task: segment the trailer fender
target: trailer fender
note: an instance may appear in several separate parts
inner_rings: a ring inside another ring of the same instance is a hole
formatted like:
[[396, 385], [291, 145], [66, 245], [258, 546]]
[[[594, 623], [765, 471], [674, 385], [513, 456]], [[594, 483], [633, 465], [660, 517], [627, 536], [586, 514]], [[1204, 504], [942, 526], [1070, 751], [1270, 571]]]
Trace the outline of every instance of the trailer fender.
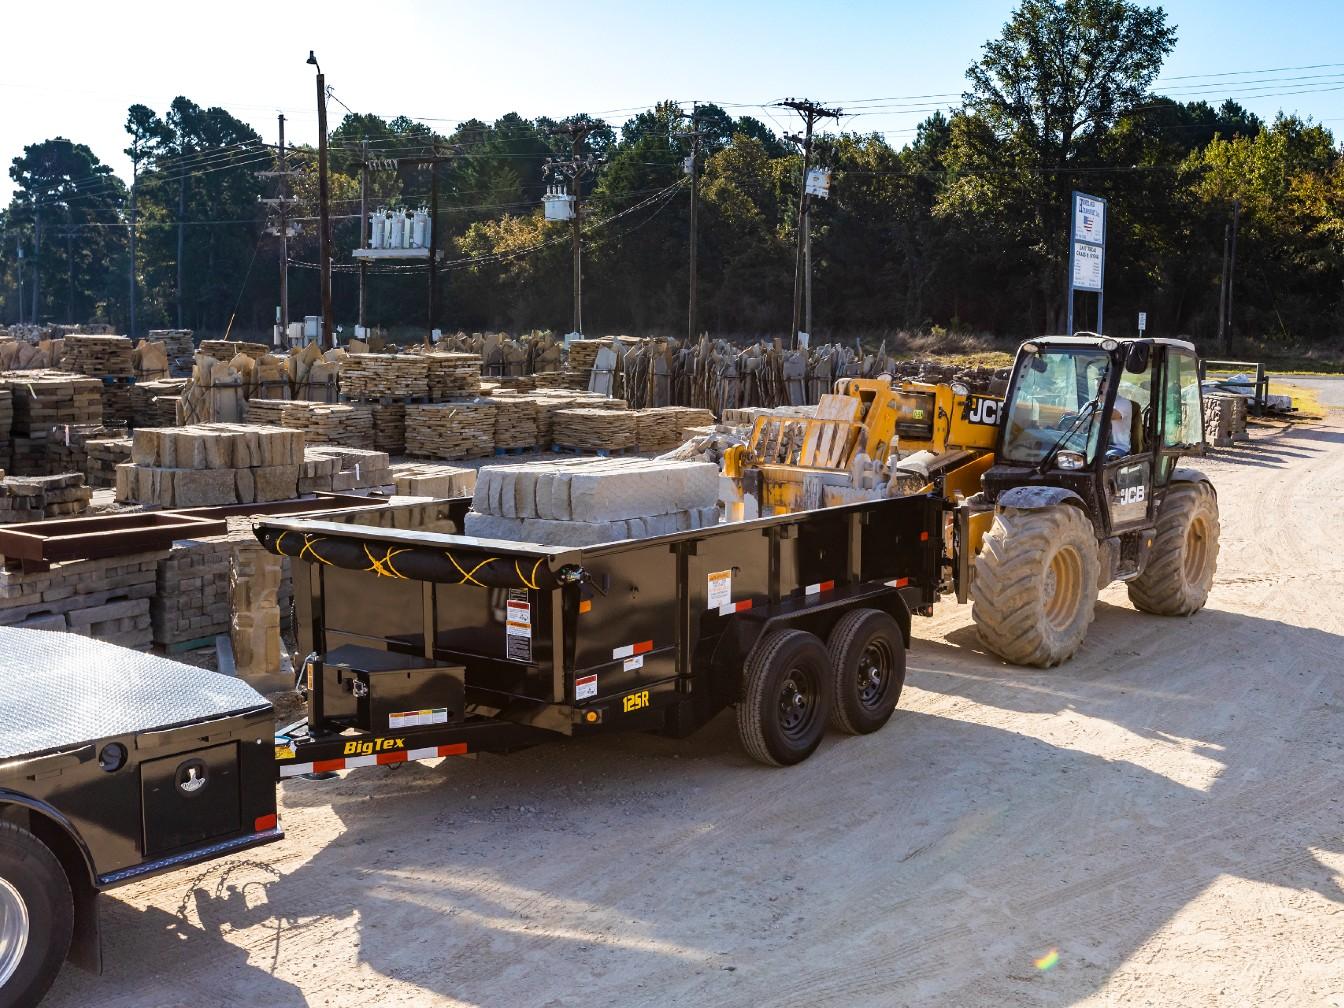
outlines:
[[102, 973], [101, 934], [95, 869], [91, 853], [75, 826], [60, 812], [50, 805], [23, 793], [0, 787], [0, 815], [13, 808], [25, 809], [29, 818], [29, 830], [51, 850], [63, 867], [70, 884], [74, 908], [74, 927], [68, 960], [73, 964], [94, 974]]
[[1170, 480], [1170, 484], [1181, 483], [1206, 483], [1216, 496], [1216, 488], [1210, 478], [1204, 472], [1192, 467], [1178, 467], [1173, 470]]
[[1085, 510], [1084, 502], [1078, 494], [1065, 488], [1049, 486], [1017, 486], [1006, 491], [997, 498], [996, 505], [1000, 508], [1012, 508], [1022, 510], [1032, 510], [1043, 509], [1065, 503], [1070, 503]]
[[759, 639], [773, 630], [798, 629], [811, 633], [825, 641], [832, 629], [846, 613], [859, 608], [872, 608], [886, 612], [896, 620], [901, 629], [904, 645], [910, 646], [912, 613], [897, 589], [851, 594], [795, 610], [782, 612], [772, 607], [749, 610], [734, 616], [720, 638], [713, 654], [712, 663], [715, 667], [740, 673], [745, 661]]

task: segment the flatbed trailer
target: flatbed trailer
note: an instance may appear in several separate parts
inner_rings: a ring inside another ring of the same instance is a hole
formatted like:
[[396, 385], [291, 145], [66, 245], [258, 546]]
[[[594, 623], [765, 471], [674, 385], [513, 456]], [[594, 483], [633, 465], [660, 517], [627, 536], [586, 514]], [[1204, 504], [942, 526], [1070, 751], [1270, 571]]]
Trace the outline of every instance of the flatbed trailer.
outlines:
[[[307, 717], [276, 733], [272, 704], [239, 680], [71, 635], [0, 629], [0, 935], [0, 1005], [37, 1005], [65, 958], [94, 971], [101, 965], [97, 896], [110, 887], [283, 838], [276, 816], [276, 782], [289, 777], [476, 752], [506, 752], [561, 738], [635, 729], [685, 737], [731, 705], [747, 752], [766, 764], [793, 764], [813, 753], [829, 723], [852, 734], [876, 731], [888, 720], [901, 692], [912, 614], [928, 614], [946, 579], [942, 556], [945, 503], [933, 495], [887, 499], [578, 549], [547, 547], [314, 518], [264, 518], [255, 527], [262, 546], [292, 560]], [[442, 510], [458, 520], [470, 501], [458, 499]]]

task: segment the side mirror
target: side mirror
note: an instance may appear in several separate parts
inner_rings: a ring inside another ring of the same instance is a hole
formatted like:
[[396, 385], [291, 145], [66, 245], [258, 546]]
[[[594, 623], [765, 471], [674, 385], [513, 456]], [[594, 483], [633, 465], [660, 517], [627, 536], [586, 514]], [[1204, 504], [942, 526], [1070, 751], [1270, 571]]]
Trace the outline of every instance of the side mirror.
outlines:
[[1151, 345], [1144, 342], [1134, 342], [1129, 345], [1125, 362], [1125, 370], [1134, 374], [1140, 374], [1147, 370], [1149, 364]]

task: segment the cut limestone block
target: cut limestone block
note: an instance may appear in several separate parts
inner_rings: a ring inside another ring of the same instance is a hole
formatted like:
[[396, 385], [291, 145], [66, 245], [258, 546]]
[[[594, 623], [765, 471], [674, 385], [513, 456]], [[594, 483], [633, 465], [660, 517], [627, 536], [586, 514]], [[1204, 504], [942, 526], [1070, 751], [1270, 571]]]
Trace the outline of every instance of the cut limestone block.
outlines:
[[405, 463], [392, 467], [392, 474], [398, 495], [435, 497], [444, 499], [470, 495], [474, 492], [477, 475], [476, 469], [418, 463]]

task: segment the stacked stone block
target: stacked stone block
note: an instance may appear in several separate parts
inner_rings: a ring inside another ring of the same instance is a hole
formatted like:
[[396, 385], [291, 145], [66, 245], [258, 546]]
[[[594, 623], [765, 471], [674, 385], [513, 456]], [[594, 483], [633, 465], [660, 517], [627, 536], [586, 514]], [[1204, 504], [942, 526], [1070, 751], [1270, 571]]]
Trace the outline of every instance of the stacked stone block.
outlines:
[[719, 469], [711, 463], [632, 459], [580, 459], [504, 466], [485, 466], [479, 471], [471, 509], [465, 520], [465, 533], [481, 537], [562, 546], [579, 546], [667, 534], [718, 524]]
[[56, 475], [7, 477], [0, 480], [0, 525], [36, 521], [52, 518], [77, 516], [87, 510], [92, 494], [91, 488], [86, 485], [82, 472]]
[[117, 500], [177, 508], [277, 501], [295, 497], [304, 455], [303, 433], [280, 427], [219, 423], [137, 430], [133, 436], [132, 462], [117, 467]]
[[150, 600], [156, 593], [157, 566], [162, 553], [142, 553], [106, 559], [70, 561], [52, 564], [49, 571], [29, 573], [0, 569], [0, 625], [73, 632], [132, 648], [147, 648], [151, 642]]

